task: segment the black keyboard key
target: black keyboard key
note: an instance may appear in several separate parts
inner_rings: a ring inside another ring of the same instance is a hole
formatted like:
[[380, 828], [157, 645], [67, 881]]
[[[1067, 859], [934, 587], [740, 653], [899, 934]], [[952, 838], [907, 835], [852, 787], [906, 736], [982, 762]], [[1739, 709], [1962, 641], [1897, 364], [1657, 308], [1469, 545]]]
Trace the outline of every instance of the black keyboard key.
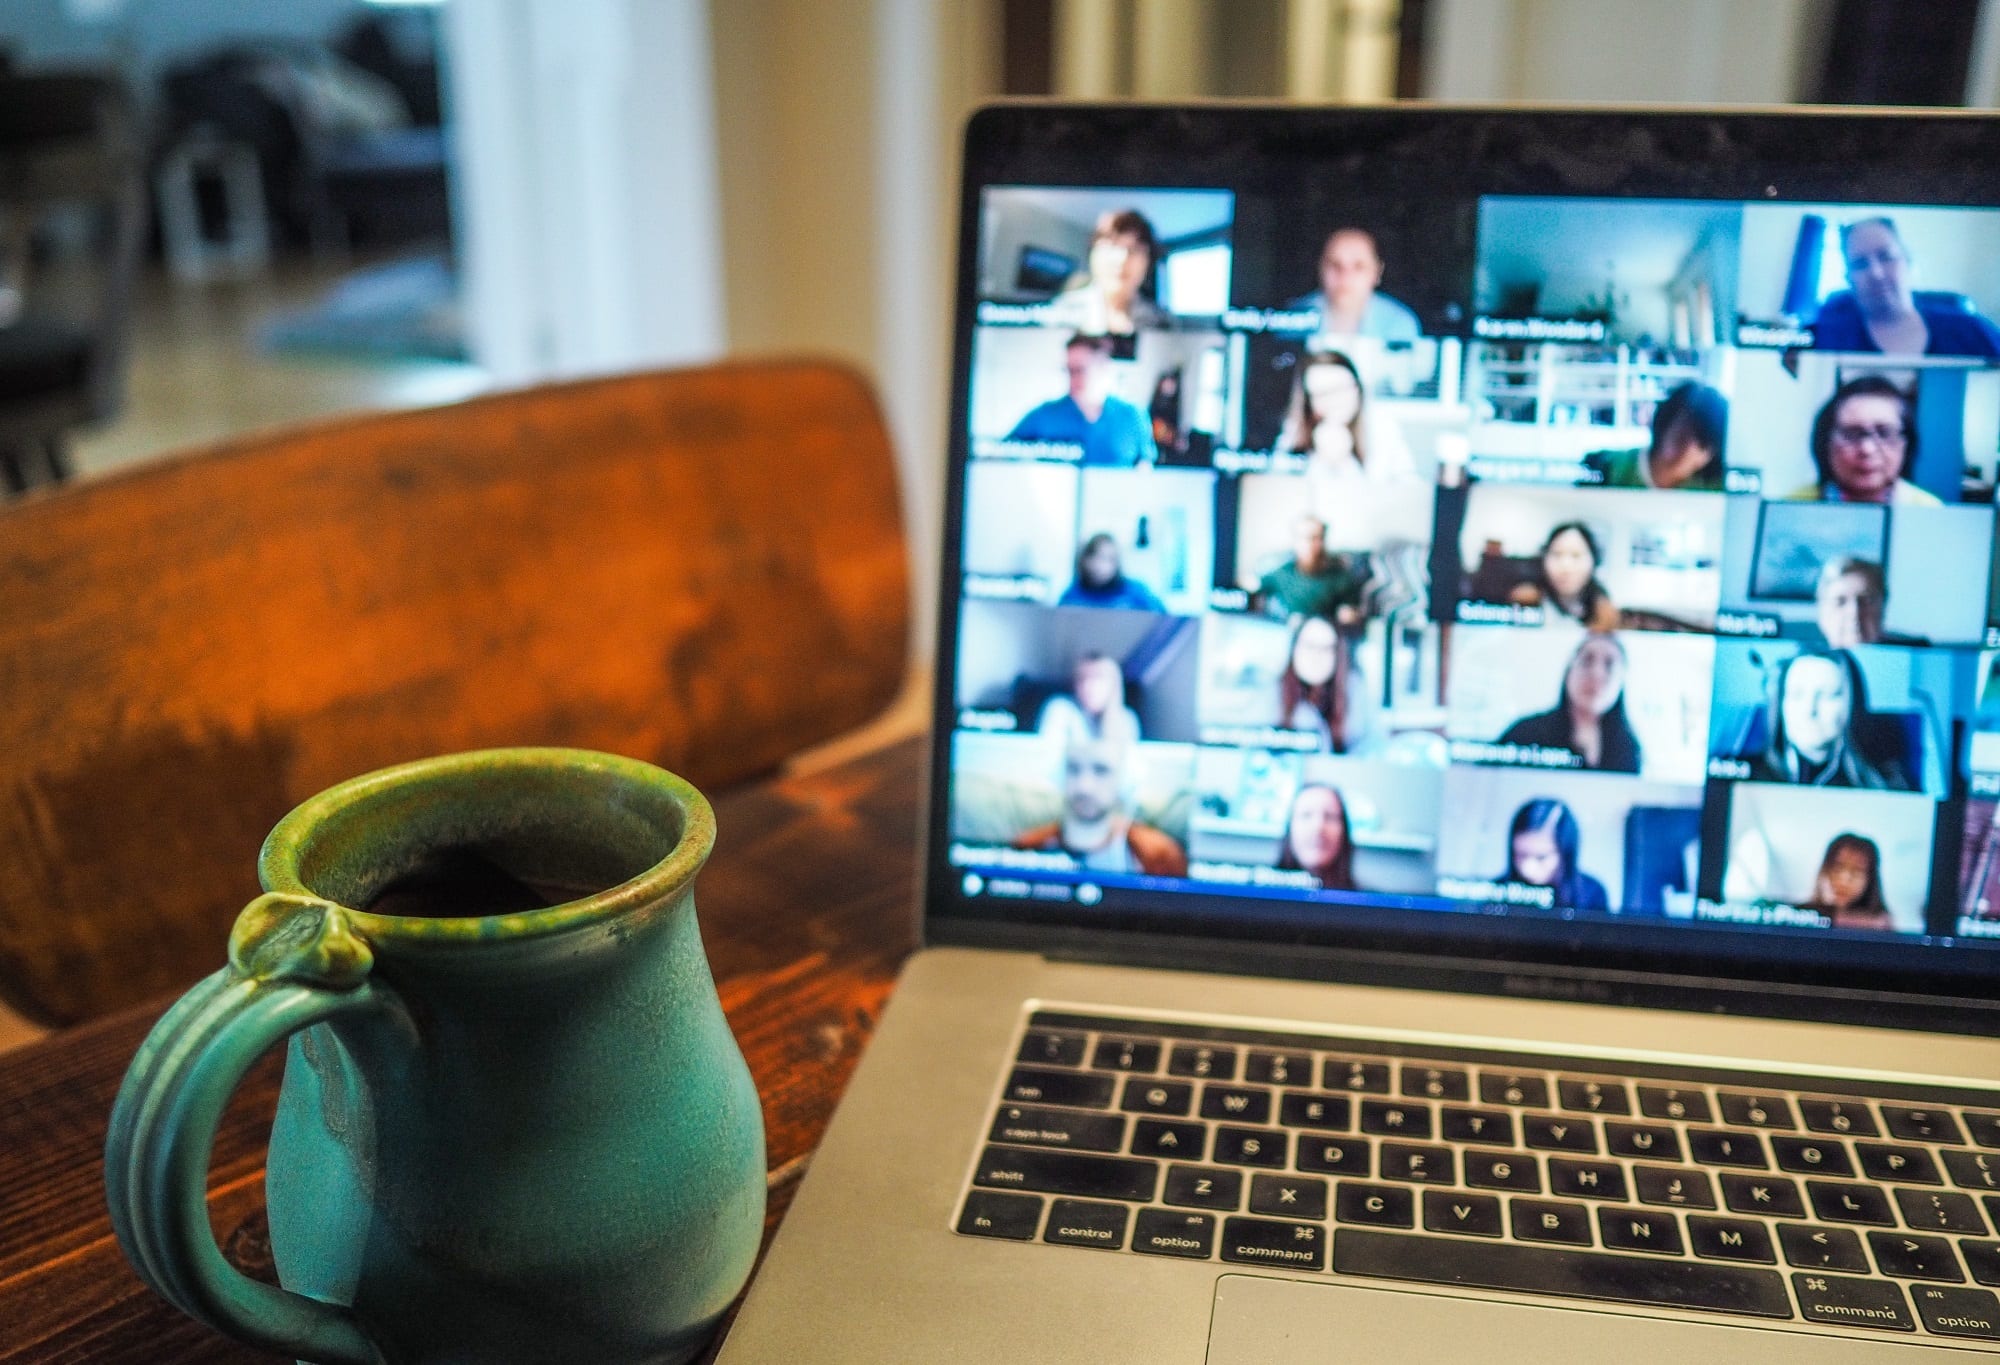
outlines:
[[1867, 1237], [1881, 1273], [1898, 1278], [1962, 1282], [1966, 1277], [1953, 1251], [1951, 1242], [1941, 1237], [1895, 1232], [1870, 1232]]
[[1183, 1116], [1190, 1113], [1193, 1102], [1193, 1086], [1187, 1082], [1161, 1081], [1134, 1076], [1125, 1082], [1120, 1108], [1128, 1112], [1170, 1116]]
[[1957, 1192], [1898, 1188], [1893, 1193], [1907, 1226], [1918, 1231], [1955, 1233], [1983, 1236], [1990, 1232], [1972, 1197]]
[[1696, 1256], [1708, 1259], [1764, 1263], [1774, 1263], [1776, 1259], [1769, 1235], [1763, 1224], [1741, 1220], [1692, 1214], [1687, 1217], [1687, 1229], [1691, 1248]]
[[1395, 1101], [1363, 1100], [1359, 1107], [1359, 1124], [1361, 1132], [1374, 1135], [1415, 1139], [1429, 1139], [1433, 1132], [1432, 1111], [1428, 1105]]
[[1854, 1175], [1854, 1165], [1844, 1145], [1824, 1138], [1773, 1136], [1770, 1140], [1771, 1151], [1779, 1169], [1797, 1174], [1850, 1178]]
[[1725, 1207], [1733, 1212], [1783, 1218], [1805, 1218], [1806, 1211], [1797, 1183], [1789, 1178], [1778, 1176], [1725, 1173], [1719, 1176]]
[[1447, 1107], [1440, 1111], [1440, 1135], [1447, 1140], [1503, 1146], [1513, 1146], [1515, 1141], [1513, 1117], [1504, 1110], [1474, 1109]]
[[1194, 1259], [1207, 1259], [1213, 1252], [1217, 1223], [1212, 1215], [1155, 1208], [1138, 1210], [1132, 1233], [1131, 1249], [1139, 1253]]
[[1482, 1103], [1504, 1105], [1512, 1107], [1549, 1108], [1549, 1088], [1545, 1078], [1537, 1075], [1492, 1071], [1482, 1071], [1479, 1078], [1479, 1096]]
[[1328, 1183], [1324, 1180], [1308, 1176], [1257, 1174], [1252, 1177], [1249, 1200], [1250, 1213], [1295, 1219], [1323, 1220], [1327, 1217]]
[[988, 1139], [993, 1142], [1116, 1153], [1124, 1147], [1126, 1120], [1122, 1116], [1025, 1105], [1004, 1105], [996, 1116]]
[[1462, 1102], [1470, 1099], [1470, 1076], [1464, 1069], [1422, 1065], [1405, 1061], [1402, 1070], [1402, 1094], [1409, 1097]]
[[1856, 1150], [1863, 1173], [1870, 1179], [1891, 1183], [1936, 1185], [1942, 1183], [1936, 1164], [1927, 1150], [1918, 1147], [1868, 1143], [1856, 1143]]
[[1272, 1113], [1272, 1093], [1266, 1090], [1230, 1085], [1209, 1084], [1203, 1087], [1199, 1113], [1202, 1118], [1257, 1124], [1269, 1123]]
[[1652, 1086], [1641, 1084], [1636, 1087], [1641, 1115], [1650, 1118], [1707, 1123], [1713, 1121], [1713, 1112], [1707, 1097], [1701, 1090], [1664, 1086]]
[[1880, 1131], [1866, 1103], [1860, 1100], [1800, 1099], [1797, 1106], [1805, 1127], [1811, 1132], [1841, 1136], [1870, 1137], [1879, 1136]]
[[1142, 1119], [1135, 1121], [1131, 1144], [1132, 1155], [1167, 1158], [1184, 1161], [1201, 1161], [1204, 1156], [1207, 1133], [1206, 1126], [1196, 1122]]
[[1983, 1340], [2000, 1340], [2000, 1300], [1989, 1290], [1917, 1285], [1911, 1287], [1911, 1297], [1925, 1328], [1935, 1334]]
[[1588, 1246], [1592, 1243], [1589, 1210], [1581, 1205], [1543, 1200], [1516, 1198], [1510, 1201], [1510, 1225], [1514, 1236], [1517, 1240]]
[[1390, 1094], [1389, 1065], [1383, 1062], [1369, 1062], [1356, 1059], [1328, 1057], [1323, 1065], [1321, 1089], [1351, 1093]]
[[1609, 1250], [1645, 1252], [1678, 1256], [1684, 1250], [1677, 1222], [1672, 1214], [1628, 1208], [1598, 1207], [1597, 1215], [1602, 1244]]
[[1366, 1177], [1371, 1174], [1371, 1145], [1363, 1139], [1326, 1139], [1310, 1134], [1300, 1134], [1298, 1141], [1296, 1163], [1299, 1169], [1312, 1172]]
[[1110, 1076], [1017, 1067], [1011, 1074], [1003, 1098], [1011, 1102], [1050, 1104], [1089, 1108], [1109, 1108], [1116, 1084]]
[[1927, 1107], [1912, 1107], [1882, 1103], [1880, 1107], [1882, 1119], [1890, 1137], [1900, 1140], [1941, 1144], [1960, 1144], [1966, 1141], [1956, 1120], [1948, 1111]]
[[1466, 1184], [1473, 1187], [1532, 1193], [1540, 1193], [1542, 1189], [1537, 1160], [1533, 1156], [1516, 1152], [1497, 1152], [1469, 1151], [1463, 1154]]
[[1499, 1198], [1491, 1196], [1428, 1189], [1422, 1195], [1423, 1225], [1428, 1231], [1497, 1238], [1504, 1234], [1504, 1225]]
[[1895, 1226], [1895, 1221], [1886, 1193], [1876, 1186], [1845, 1182], [1807, 1181], [1806, 1192], [1816, 1218], [1830, 1222]]
[[1313, 1064], [1310, 1056], [1302, 1053], [1274, 1052], [1252, 1050], [1248, 1053], [1245, 1064], [1244, 1079], [1248, 1082], [1281, 1086], [1311, 1085], [1313, 1076]]
[[1284, 1093], [1280, 1103], [1280, 1122], [1287, 1126], [1333, 1131], [1347, 1131], [1352, 1125], [1352, 1102], [1345, 1096], [1296, 1091]]
[[1125, 1205], [1056, 1198], [1051, 1205], [1042, 1239], [1051, 1243], [1114, 1249], [1122, 1248], [1130, 1210]]
[[1455, 1184], [1455, 1164], [1453, 1151], [1446, 1147], [1382, 1142], [1379, 1152], [1379, 1176], [1384, 1179], [1431, 1184]]
[[1341, 1180], [1336, 1187], [1335, 1214], [1340, 1223], [1406, 1228], [1414, 1225], [1414, 1192], [1408, 1188], [1370, 1184]]
[[1036, 1196], [975, 1189], [967, 1195], [957, 1228], [961, 1234], [1025, 1241], [1032, 1240], [1038, 1228], [1044, 1201]]
[[1107, 1037], [1100, 1039], [1092, 1057], [1092, 1065], [1095, 1069], [1128, 1072], [1153, 1072], [1159, 1070], [1162, 1046], [1158, 1041]]
[[1202, 1044], [1178, 1044], [1170, 1052], [1167, 1070], [1170, 1075], [1200, 1079], [1227, 1081], [1235, 1079], [1237, 1072], [1237, 1056], [1235, 1048]]
[[1959, 1245], [1966, 1265], [1974, 1280], [1982, 1284], [2000, 1285], [2000, 1242], [1961, 1241]]
[[1705, 1165], [1728, 1166], [1762, 1169], [1769, 1167], [1761, 1141], [1756, 1134], [1714, 1129], [1689, 1129], [1686, 1134], [1690, 1154], [1694, 1161]]
[[1674, 1129], [1663, 1125], [1608, 1122], [1604, 1126], [1605, 1141], [1610, 1154], [1644, 1160], [1677, 1162], [1683, 1159], [1680, 1141]]
[[1067, 1067], [1082, 1066], [1087, 1042], [1085, 1035], [1051, 1030], [1031, 1030], [1025, 1036], [1017, 1056], [1019, 1062], [1037, 1065]]
[[1168, 1168], [1161, 1197], [1163, 1203], [1187, 1207], [1236, 1211], [1242, 1204], [1243, 1174], [1239, 1171], [1217, 1168], [1175, 1165]]
[[1278, 1168], [1285, 1167], [1289, 1142], [1288, 1136], [1283, 1130], [1218, 1127], [1214, 1132], [1212, 1160], [1216, 1162], [1259, 1167]]
[[1687, 1208], [1714, 1209], [1717, 1205], [1708, 1173], [1699, 1169], [1680, 1167], [1654, 1167], [1634, 1166], [1633, 1174], [1638, 1200], [1649, 1205]]
[[992, 1188], [1012, 1188], [1044, 1193], [1145, 1202], [1151, 1199], [1159, 1178], [1158, 1162], [1042, 1149], [987, 1147], [982, 1155], [973, 1180], [976, 1185]]
[[1629, 1198], [1623, 1169], [1615, 1163], [1577, 1160], [1550, 1156], [1547, 1166], [1550, 1193], [1576, 1198], [1602, 1199], [1623, 1202]]
[[1246, 1217], [1231, 1217], [1224, 1221], [1221, 1258], [1228, 1262], [1316, 1270], [1323, 1269], [1325, 1262], [1326, 1229], [1314, 1225]]
[[1870, 1266], [1858, 1235], [1849, 1229], [1820, 1227], [1804, 1224], [1786, 1223], [1777, 1228], [1787, 1263], [1800, 1268], [1868, 1274]]
[[1629, 1116], [1632, 1112], [1630, 1096], [1623, 1082], [1576, 1078], [1558, 1078], [1558, 1099], [1562, 1108], [1571, 1111], [1602, 1115]]
[[1780, 1096], [1722, 1092], [1718, 1097], [1723, 1123], [1741, 1126], [1774, 1129], [1793, 1129], [1797, 1126], [1787, 1099]]
[[1963, 1116], [1971, 1141], [1978, 1146], [1990, 1148], [2000, 1148], [2000, 1114], [1968, 1111]]
[[1803, 1316], [1809, 1321], [1846, 1326], [1914, 1332], [1915, 1327], [1898, 1286], [1880, 1281], [1810, 1273], [1794, 1272], [1792, 1278]]
[[1945, 1150], [1941, 1155], [1954, 1184], [1961, 1187], [1983, 1191], [2000, 1190], [2000, 1157], [1976, 1151]]
[[1777, 1272], [1659, 1257], [1617, 1255], [1462, 1239], [1396, 1234], [1343, 1229], [1335, 1247], [1333, 1268], [1339, 1274], [1410, 1282], [1714, 1312], [1784, 1320], [1794, 1316], [1783, 1281]]
[[1530, 1148], [1595, 1154], [1600, 1150], [1594, 1120], [1564, 1115], [1531, 1115], [1522, 1116], [1523, 1143]]

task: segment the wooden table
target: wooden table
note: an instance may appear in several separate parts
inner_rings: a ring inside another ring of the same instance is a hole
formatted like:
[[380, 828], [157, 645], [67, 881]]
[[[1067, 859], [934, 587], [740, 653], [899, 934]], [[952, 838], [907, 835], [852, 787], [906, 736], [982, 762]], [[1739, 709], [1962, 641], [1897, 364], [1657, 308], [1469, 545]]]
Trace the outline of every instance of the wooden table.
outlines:
[[[721, 999], [763, 1097], [770, 1170], [766, 1241], [783, 1215], [917, 932], [913, 906], [920, 742], [910, 740], [805, 776], [782, 777], [719, 796], [717, 849], [696, 887], [702, 929]], [[0, 1055], [0, 1365], [28, 1362], [159, 1365], [165, 1362], [275, 1362], [282, 1358], [235, 1344], [180, 1314], [143, 1285], [127, 1266], [112, 1234], [104, 1202], [102, 1151], [110, 1109], [127, 1063], [169, 999], [162, 999]], [[220, 1246], [245, 1271], [272, 1280], [262, 1196], [264, 1145], [276, 1100], [280, 1069], [276, 1053], [257, 1065], [219, 1128], [210, 1180], [210, 1210]]]

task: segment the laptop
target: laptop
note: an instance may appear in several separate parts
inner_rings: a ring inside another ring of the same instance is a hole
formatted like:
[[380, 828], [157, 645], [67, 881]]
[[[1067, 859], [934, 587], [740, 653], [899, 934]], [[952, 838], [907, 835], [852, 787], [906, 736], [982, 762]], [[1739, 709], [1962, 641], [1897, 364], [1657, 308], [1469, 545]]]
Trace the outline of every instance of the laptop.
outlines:
[[926, 948], [912, 959], [725, 1346], [724, 1361], [1917, 1360], [2000, 1354], [2000, 606], [1994, 542], [2000, 422], [2000, 120], [1979, 114], [1013, 105], [982, 110], [966, 131], [936, 714], [922, 882]]

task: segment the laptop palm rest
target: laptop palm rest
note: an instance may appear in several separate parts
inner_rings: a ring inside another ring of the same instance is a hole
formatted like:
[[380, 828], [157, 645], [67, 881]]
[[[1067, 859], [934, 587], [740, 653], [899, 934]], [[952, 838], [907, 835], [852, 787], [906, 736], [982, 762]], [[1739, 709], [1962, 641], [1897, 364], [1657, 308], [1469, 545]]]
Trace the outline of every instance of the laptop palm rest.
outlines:
[[1484, 1365], [1546, 1365], [1551, 1360], [1720, 1361], [1756, 1358], [1765, 1365], [1812, 1361], [1819, 1365], [1858, 1365], [1887, 1359], [1904, 1343], [1868, 1341], [1658, 1319], [1646, 1321], [1644, 1333], [1636, 1335], [1630, 1315], [1575, 1306], [1542, 1307], [1411, 1292], [1392, 1292], [1247, 1275], [1223, 1275], [1216, 1284], [1206, 1365], [1266, 1365], [1275, 1360], [1294, 1365], [1385, 1365], [1474, 1357]]

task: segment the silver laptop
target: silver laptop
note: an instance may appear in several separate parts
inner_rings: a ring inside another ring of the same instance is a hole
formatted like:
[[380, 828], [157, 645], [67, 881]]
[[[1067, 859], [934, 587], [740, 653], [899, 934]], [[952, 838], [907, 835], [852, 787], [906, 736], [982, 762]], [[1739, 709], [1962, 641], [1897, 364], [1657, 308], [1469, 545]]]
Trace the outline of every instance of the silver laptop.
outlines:
[[722, 1353], [727, 1361], [1857, 1361], [2000, 1352], [2000, 595], [1994, 591], [2000, 360], [2000, 120], [1978, 115], [1004, 106], [977, 115], [966, 138], [936, 723], [923, 880], [926, 932]]

